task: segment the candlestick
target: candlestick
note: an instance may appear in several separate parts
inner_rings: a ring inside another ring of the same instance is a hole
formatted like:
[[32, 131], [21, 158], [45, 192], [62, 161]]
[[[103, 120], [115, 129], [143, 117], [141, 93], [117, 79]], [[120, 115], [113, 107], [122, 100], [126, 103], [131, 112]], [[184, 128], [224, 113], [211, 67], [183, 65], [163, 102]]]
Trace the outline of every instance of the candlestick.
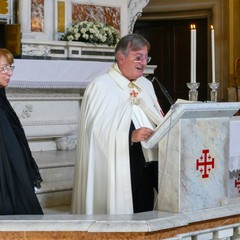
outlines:
[[217, 90], [219, 86], [219, 83], [213, 82], [208, 84], [211, 89], [210, 93], [210, 97], [211, 101], [216, 102], [217, 102]]
[[198, 99], [198, 93], [197, 89], [199, 88], [200, 84], [199, 82], [194, 82], [196, 83], [191, 82], [189, 83], [187, 83], [187, 87], [190, 89], [189, 92], [189, 101], [197, 101]]
[[213, 83], [217, 82], [215, 80], [215, 44], [214, 29], [212, 25], [211, 26], [211, 47], [212, 53], [211, 51], [212, 55], [212, 83]]
[[194, 24], [191, 24], [191, 81], [192, 83], [196, 83], [196, 29]]

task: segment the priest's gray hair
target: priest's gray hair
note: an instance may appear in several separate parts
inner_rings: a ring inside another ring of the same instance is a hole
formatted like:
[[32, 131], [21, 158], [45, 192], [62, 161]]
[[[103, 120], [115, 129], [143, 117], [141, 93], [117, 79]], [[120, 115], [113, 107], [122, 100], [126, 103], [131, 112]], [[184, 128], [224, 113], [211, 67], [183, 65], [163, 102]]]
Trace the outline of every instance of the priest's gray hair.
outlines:
[[117, 61], [118, 54], [120, 53], [126, 56], [128, 55], [130, 51], [135, 51], [139, 50], [144, 47], [147, 46], [149, 52], [150, 48], [150, 44], [142, 35], [136, 34], [130, 34], [121, 38], [117, 45], [115, 49], [115, 61]]

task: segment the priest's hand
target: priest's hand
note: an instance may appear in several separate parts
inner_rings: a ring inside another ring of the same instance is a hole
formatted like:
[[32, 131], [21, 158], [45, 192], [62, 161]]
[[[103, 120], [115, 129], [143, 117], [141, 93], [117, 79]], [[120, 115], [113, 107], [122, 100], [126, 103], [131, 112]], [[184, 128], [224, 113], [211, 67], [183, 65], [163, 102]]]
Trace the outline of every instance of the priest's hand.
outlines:
[[141, 127], [141, 128], [133, 130], [131, 137], [131, 140], [134, 144], [134, 142], [145, 141], [152, 135], [154, 131], [152, 129], [144, 127]]

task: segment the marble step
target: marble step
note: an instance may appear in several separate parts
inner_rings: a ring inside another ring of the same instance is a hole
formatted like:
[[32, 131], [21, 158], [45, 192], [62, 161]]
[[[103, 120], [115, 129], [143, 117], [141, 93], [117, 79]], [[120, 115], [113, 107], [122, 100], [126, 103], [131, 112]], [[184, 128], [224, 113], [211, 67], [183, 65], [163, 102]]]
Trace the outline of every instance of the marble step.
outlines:
[[41, 205], [43, 209], [47, 209], [50, 213], [52, 208], [54, 213], [56, 208], [61, 209], [62, 206], [67, 206], [70, 208], [72, 192], [73, 183], [74, 167], [76, 152], [74, 151], [43, 151], [41, 152], [33, 152], [33, 155], [39, 167], [40, 172], [43, 179], [42, 186], [41, 188], [37, 190], [37, 196]]
[[74, 165], [69, 165], [71, 166], [62, 166], [47, 168], [40, 168], [40, 170], [41, 176], [43, 180], [42, 184], [49, 182], [62, 181], [69, 181], [73, 182], [74, 170]]
[[65, 214], [63, 215], [70, 215], [71, 213], [71, 205], [69, 204], [67, 205], [65, 205], [53, 207], [47, 208], [43, 208], [43, 211], [46, 216], [47, 213], [47, 215], [51, 214], [49, 215], [55, 215], [53, 214], [57, 215], [61, 214], [61, 215]]
[[42, 185], [41, 189], [37, 190], [37, 196], [42, 207], [42, 208], [57, 207], [55, 206], [69, 205], [71, 204], [72, 190], [73, 185], [72, 181], [56, 181], [54, 182], [43, 182]]
[[53, 168], [59, 167], [74, 166], [76, 157], [76, 151], [74, 150], [70, 151], [44, 151], [32, 152], [34, 158], [38, 165], [40, 169]]

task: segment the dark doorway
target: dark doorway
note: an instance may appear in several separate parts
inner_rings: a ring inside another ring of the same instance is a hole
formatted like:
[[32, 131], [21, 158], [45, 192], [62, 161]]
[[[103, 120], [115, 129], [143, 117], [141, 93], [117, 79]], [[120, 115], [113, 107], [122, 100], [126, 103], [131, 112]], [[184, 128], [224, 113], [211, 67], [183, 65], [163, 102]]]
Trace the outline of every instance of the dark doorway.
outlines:
[[[202, 18], [200, 19], [171, 20], [151, 21], [137, 21], [134, 28], [134, 32], [145, 36], [151, 44], [151, 48], [149, 54], [152, 58], [150, 64], [158, 66], [155, 72], [154, 76], [157, 77], [161, 84], [163, 84], [173, 99], [176, 100], [179, 98], [188, 100], [188, 89], [185, 83], [190, 82], [190, 68], [191, 64], [190, 53], [191, 55], [190, 46], [190, 25], [195, 23], [197, 31], [197, 51], [196, 74], [197, 82], [200, 82], [200, 86], [198, 90], [198, 101], [207, 101], [208, 78], [207, 80], [208, 56], [208, 25], [207, 18]], [[156, 81], [154, 81], [153, 84], [163, 111], [166, 113], [169, 109], [171, 105], [160, 89]]]
[[20, 30], [20, 24], [14, 24], [0, 23], [0, 48], [6, 48], [13, 54], [14, 58], [18, 58], [19, 57], [21, 53], [21, 49]]

